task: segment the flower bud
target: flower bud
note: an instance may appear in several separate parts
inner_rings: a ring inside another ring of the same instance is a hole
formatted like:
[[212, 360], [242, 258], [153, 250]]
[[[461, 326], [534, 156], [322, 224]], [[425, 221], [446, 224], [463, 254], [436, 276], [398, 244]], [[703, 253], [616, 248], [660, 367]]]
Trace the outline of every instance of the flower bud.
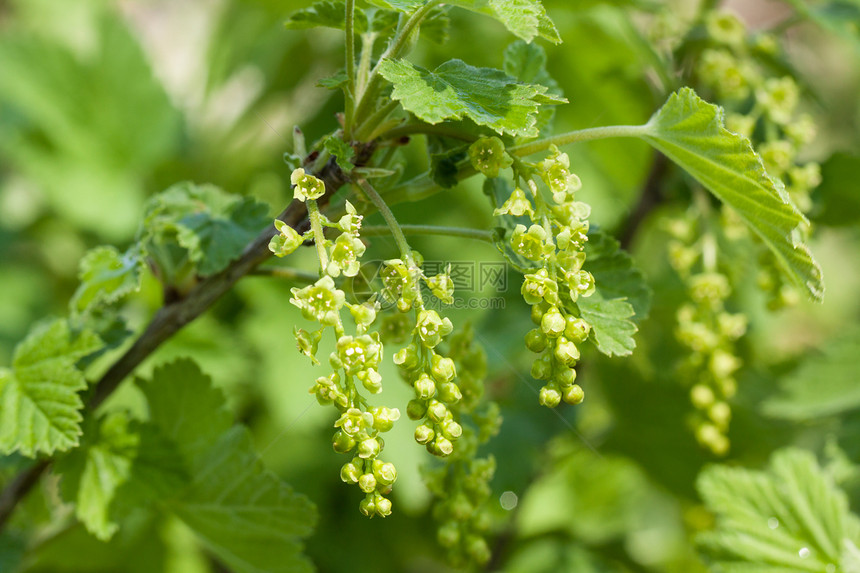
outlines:
[[572, 405], [576, 405], [581, 403], [584, 399], [585, 395], [583, 390], [578, 384], [574, 384], [564, 390], [563, 395], [563, 400], [567, 403]]
[[283, 257], [288, 255], [295, 251], [304, 241], [303, 237], [296, 232], [290, 225], [280, 220], [276, 219], [274, 224], [280, 235], [273, 236], [269, 244], [269, 250], [278, 257]]
[[[526, 335], [525, 340], [526, 347], [532, 352], [539, 353], [545, 349], [547, 345], [547, 339], [541, 330], [535, 328], [530, 330]], [[532, 309], [538, 308], [536, 305]]]
[[566, 326], [565, 317], [553, 306], [549, 311], [544, 314], [541, 320], [541, 331], [549, 337], [554, 338], [559, 337], [564, 331]]
[[538, 380], [548, 380], [552, 375], [552, 366], [551, 361], [548, 356], [544, 355], [534, 360], [530, 372], [532, 377]]
[[389, 485], [395, 482], [397, 474], [394, 464], [387, 462], [383, 462], [380, 460], [374, 460], [373, 465], [373, 473], [376, 478], [377, 482], [383, 485]]
[[381, 432], [386, 432], [392, 429], [394, 424], [400, 417], [400, 412], [398, 408], [376, 407], [371, 410], [373, 417], [373, 428]]
[[334, 434], [332, 442], [334, 450], [339, 453], [347, 453], [355, 447], [356, 443], [355, 439], [346, 433], [339, 430]]
[[561, 388], [566, 388], [571, 386], [575, 382], [576, 378], [576, 370], [573, 368], [564, 368], [556, 373], [555, 380]]
[[583, 319], [578, 317], [568, 316], [566, 320], [565, 334], [568, 339], [576, 343], [584, 342], [588, 337], [591, 328], [588, 322]]
[[462, 426], [456, 422], [452, 420], [448, 420], [442, 424], [442, 434], [447, 438], [452, 441], [458, 439], [462, 435], [463, 431]]
[[340, 477], [345, 483], [352, 484], [358, 483], [362, 471], [359, 465], [354, 460], [343, 465], [340, 472]]
[[437, 354], [433, 354], [432, 361], [431, 373], [436, 381], [440, 383], [450, 382], [456, 375], [456, 370], [454, 362], [451, 358], [441, 356]]
[[442, 384], [439, 389], [438, 398], [443, 402], [449, 404], [453, 404], [462, 399], [462, 394], [458, 385], [452, 382], [447, 382], [449, 383]]
[[452, 442], [445, 437], [437, 435], [436, 439], [427, 446], [431, 446], [430, 450], [432, 454], [441, 457], [445, 457], [451, 454], [454, 448]]
[[374, 458], [378, 455], [381, 449], [381, 446], [379, 442], [376, 438], [367, 438], [358, 443], [358, 456], [363, 459]]
[[376, 514], [381, 517], [385, 517], [389, 516], [392, 512], [392, 502], [388, 499], [379, 495], [375, 500]]
[[413, 399], [408, 402], [407, 407], [407, 416], [412, 420], [417, 420], [422, 419], [426, 415], [427, 409], [426, 404], [423, 400], [417, 399]]
[[575, 344], [563, 336], [561, 336], [556, 340], [556, 344], [554, 352], [554, 356], [558, 361], [567, 366], [573, 366], [580, 357], [580, 353]]
[[413, 384], [414, 389], [418, 398], [426, 400], [432, 397], [436, 392], [436, 386], [432, 378], [425, 373], [421, 373], [417, 380]]
[[429, 425], [423, 424], [416, 427], [414, 434], [415, 441], [420, 444], [426, 444], [431, 443], [435, 436], [434, 430]]
[[375, 476], [371, 473], [366, 473], [361, 475], [358, 481], [359, 488], [366, 493], [370, 493], [375, 491], [377, 483]]
[[419, 361], [417, 350], [414, 345], [410, 344], [396, 353], [393, 358], [394, 363], [408, 369], [413, 369], [418, 365]]
[[437, 400], [431, 400], [428, 405], [427, 415], [433, 422], [440, 423], [445, 419], [448, 413], [448, 410], [444, 403]]
[[511, 166], [513, 160], [505, 151], [504, 143], [498, 137], [481, 137], [472, 144], [468, 149], [468, 153], [472, 166], [478, 171], [482, 173], [488, 178], [494, 178], [499, 176], [500, 170]]
[[557, 389], [547, 385], [547, 386], [542, 387], [539, 393], [539, 404], [552, 408], [558, 406], [562, 398], [561, 394]]
[[368, 517], [372, 517], [376, 512], [376, 504], [371, 494], [368, 494], [365, 498], [360, 501], [359, 508], [361, 513]]
[[441, 546], [449, 548], [456, 546], [460, 539], [460, 529], [457, 521], [451, 520], [452, 521], [447, 521], [438, 528], [437, 533], [437, 540]]

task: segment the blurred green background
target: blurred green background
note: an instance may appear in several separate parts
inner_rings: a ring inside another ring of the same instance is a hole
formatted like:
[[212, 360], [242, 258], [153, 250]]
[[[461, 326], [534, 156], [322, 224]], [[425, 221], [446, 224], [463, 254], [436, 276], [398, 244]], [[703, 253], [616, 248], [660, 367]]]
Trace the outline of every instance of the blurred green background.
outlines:
[[[288, 170], [282, 159], [292, 125], [300, 125], [311, 142], [333, 130], [342, 98], [314, 84], [341, 68], [342, 37], [332, 30], [286, 31], [282, 24], [291, 11], [309, 4], [299, 0], [10, 0], [0, 4], [0, 365], [8, 365], [13, 348], [35, 321], [64, 314], [77, 282], [78, 261], [88, 248], [105, 243], [124, 248], [133, 241], [146, 198], [181, 180], [213, 183], [230, 192], [257, 197], [279, 213], [290, 199]], [[499, 569], [512, 572], [705, 571], [690, 540], [712, 521], [696, 496], [695, 478], [705, 464], [716, 461], [698, 448], [686, 425], [688, 398], [674, 368], [683, 351], [673, 339], [674, 307], [684, 288], [667, 263], [660, 218], [684, 209], [683, 193], [667, 193], [668, 199], [644, 222], [632, 244], [633, 255], [655, 292], [652, 314], [640, 324], [637, 353], [631, 358], [608, 360], [589, 352], [579, 374], [589, 398], [581, 407], [549, 411], [538, 406], [522, 336], [531, 326], [516, 274], [508, 276], [508, 291], [475, 293], [504, 299], [505, 312], [451, 311], [454, 324], [474, 323], [489, 360], [488, 394], [502, 405], [504, 428], [489, 446], [499, 461], [492, 502], [499, 517]], [[814, 196], [812, 249], [823, 267], [827, 288], [824, 304], [803, 303], [788, 311], [770, 314], [750, 277], [732, 303], [751, 317], [751, 328], [740, 349], [745, 362], [734, 407], [730, 463], [759, 468], [775, 448], [791, 443], [834, 456], [838, 446], [855, 462], [860, 454], [860, 399], [844, 398], [860, 380], [860, 354], [824, 379], [803, 369], [806, 360], [837, 344], [860, 349], [860, 232], [860, 144], [860, 42], [809, 22], [788, 28], [784, 37], [790, 60], [810, 92], [808, 107], [819, 122], [819, 136], [804, 154], [823, 163], [825, 182]], [[409, 422], [397, 425], [385, 448], [399, 470], [393, 517], [368, 521], [357, 512], [358, 495], [337, 477], [342, 458], [330, 450], [332, 411], [317, 406], [307, 389], [321, 372], [295, 352], [291, 329], [302, 317], [289, 303], [289, 283], [249, 276], [211, 310], [159, 350], [140, 371], [175, 356], [193, 355], [229, 396], [238, 418], [250, 427], [267, 465], [318, 504], [321, 524], [306, 549], [321, 571], [444, 571], [418, 470], [428, 457], [412, 442]], [[546, 0], [545, 4], [565, 43], [547, 47], [550, 71], [571, 103], [557, 109], [556, 130], [644, 122], [668, 95], [654, 72], [646, 38], [660, 8], [692, 15], [696, 4]], [[157, 571], [190, 573], [219, 570], [179, 521], [145, 524], [103, 545], [46, 503], [50, 488], [21, 508], [12, 531], [38, 531], [30, 540], [31, 571]], [[614, 140], [570, 148], [572, 168], [583, 181], [582, 199], [593, 206], [593, 223], [612, 232], [619, 229], [635, 204], [654, 156], [640, 141]], [[500, 67], [502, 49], [512, 39], [497, 22], [453, 10], [450, 42], [442, 46], [420, 42], [412, 59], [429, 68], [456, 56], [473, 65]], [[468, 182], [422, 203], [395, 207], [399, 221], [489, 228], [493, 224], [478, 182]], [[493, 247], [451, 239], [414, 240], [427, 260], [499, 261]], [[790, 12], [789, 5], [771, 2], [737, 3], [752, 27], [779, 24]], [[161, 302], [157, 284], [150, 276], [126, 312], [132, 325], [141, 327]], [[409, 392], [389, 367], [385, 403], [406, 402]], [[392, 257], [394, 246], [382, 239], [371, 241], [367, 259]], [[0, 571], [6, 554], [15, 555], [20, 537], [0, 537]], [[133, 409], [140, 399], [127, 387], [112, 399]], [[11, 476], [21, 460], [0, 460], [0, 484]], [[497, 500], [504, 491], [518, 495], [517, 508], [505, 511]], [[784, 401], [799, 408], [762, 407], [785, 393], [784, 384], [793, 384]], [[828, 382], [832, 407], [814, 406]], [[416, 156], [409, 171], [422, 172], [427, 160]], [[312, 252], [297, 256], [312, 270]], [[847, 486], [856, 502], [860, 489]]]

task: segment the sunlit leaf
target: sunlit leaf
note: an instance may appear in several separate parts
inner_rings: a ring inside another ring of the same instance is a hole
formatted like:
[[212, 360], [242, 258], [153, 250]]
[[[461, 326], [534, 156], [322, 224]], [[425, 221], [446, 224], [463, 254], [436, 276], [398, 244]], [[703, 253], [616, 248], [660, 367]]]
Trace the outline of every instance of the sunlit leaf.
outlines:
[[400, 101], [403, 107], [427, 123], [435, 124], [448, 119], [469, 119], [480, 125], [486, 126], [501, 134], [537, 136], [536, 115], [540, 105], [565, 102], [562, 98], [548, 94], [546, 86], [522, 84], [499, 70], [469, 66], [460, 60], [450, 60], [432, 71], [427, 70], [405, 61], [384, 60], [380, 66], [380, 73], [395, 86], [391, 97]]
[[821, 270], [802, 238], [807, 220], [790, 201], [782, 183], [769, 177], [765, 171], [761, 158], [754, 152], [748, 139], [724, 128], [723, 110], [700, 99], [692, 89], [684, 88], [670, 96], [668, 102], [649, 120], [642, 137], [682, 167], [723, 202], [732, 207], [751, 229], [755, 231], [780, 260], [793, 280], [816, 300], [822, 299], [824, 288]]
[[560, 38], [554, 25], [547, 15], [545, 9], [539, 0], [451, 0], [448, 4], [486, 15], [498, 20], [512, 33], [525, 41], [530, 42], [538, 35], [554, 43], [560, 43]]
[[79, 394], [87, 385], [84, 376], [74, 365], [79, 359], [98, 350], [103, 344], [96, 335], [88, 331], [73, 334], [65, 320], [57, 320], [35, 330], [16, 347], [11, 369], [0, 369], [0, 452], [8, 454], [16, 451], [31, 458], [38, 453], [50, 454], [57, 450], [64, 451], [78, 444], [81, 428], [83, 402]]
[[847, 497], [821, 469], [812, 454], [798, 449], [787, 449], [774, 453], [768, 470], [756, 471], [720, 465], [707, 468], [698, 479], [698, 488], [708, 508], [718, 516], [715, 529], [700, 535], [698, 541], [701, 548], [713, 563], [715, 571], [740, 572], [756, 571], [809, 572], [850, 571], [856, 563], [856, 544], [860, 535], [860, 521], [849, 510]]
[[103, 303], [109, 304], [140, 288], [141, 272], [144, 262], [139, 249], [134, 247], [123, 253], [110, 246], [100, 246], [88, 252], [80, 262], [79, 278], [81, 283], [69, 304], [74, 311], [82, 312], [95, 305]]

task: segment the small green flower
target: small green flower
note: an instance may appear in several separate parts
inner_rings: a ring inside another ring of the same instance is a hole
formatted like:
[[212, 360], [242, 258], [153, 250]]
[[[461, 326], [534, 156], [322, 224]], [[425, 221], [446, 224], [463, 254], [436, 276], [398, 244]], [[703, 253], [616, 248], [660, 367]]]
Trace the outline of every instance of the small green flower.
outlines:
[[799, 101], [799, 89], [796, 82], [789, 76], [781, 78], [771, 78], [765, 81], [764, 85], [756, 91], [756, 97], [760, 106], [762, 106], [770, 119], [778, 124], [785, 125], [790, 123]]
[[540, 167], [541, 173], [541, 177], [552, 192], [554, 201], [560, 204], [568, 200], [570, 195], [576, 191], [581, 187], [581, 183], [578, 177], [570, 172], [570, 165], [569, 156], [565, 153], [561, 153], [556, 146], [552, 146], [550, 156], [541, 162]]
[[561, 402], [562, 396], [558, 389], [555, 388], [550, 385], [543, 386], [539, 393], [539, 403], [544, 406], [555, 408]]
[[398, 408], [378, 407], [373, 407], [370, 411], [373, 417], [373, 428], [381, 432], [386, 432], [393, 428], [394, 422], [400, 419], [400, 412]]
[[312, 332], [308, 332], [305, 330], [294, 326], [294, 335], [297, 342], [297, 346], [301, 353], [309, 357], [315, 366], [321, 364], [316, 357], [317, 348], [322, 336], [323, 328]]
[[524, 275], [524, 281], [521, 290], [522, 295], [524, 299], [528, 304], [535, 305], [543, 301], [552, 304], [558, 303], [558, 285], [553, 279], [549, 277], [549, 273], [544, 267], [534, 273]]
[[349, 201], [345, 201], [346, 214], [343, 215], [335, 226], [345, 233], [357, 235], [361, 227], [363, 216], [358, 214], [356, 209]]
[[446, 317], [442, 319], [435, 310], [428, 310], [424, 309], [419, 312], [418, 318], [416, 324], [416, 331], [425, 347], [432, 348], [439, 344], [444, 336], [446, 336], [452, 332], [453, 328], [451, 321]]
[[331, 249], [331, 259], [326, 270], [329, 275], [338, 276], [341, 272], [348, 277], [356, 276], [358, 274], [360, 267], [358, 260], [364, 253], [366, 248], [363, 242], [355, 236], [348, 233], [342, 233], [336, 240]]
[[279, 233], [272, 238], [269, 244], [269, 250], [278, 257], [283, 257], [288, 255], [295, 251], [304, 242], [303, 238], [291, 226], [280, 220], [276, 219], [274, 224]]
[[493, 178], [498, 177], [500, 170], [510, 167], [512, 164], [512, 159], [506, 152], [503, 142], [498, 137], [481, 137], [469, 147], [468, 153], [472, 166], [489, 178]]
[[340, 323], [339, 312], [345, 302], [345, 295], [343, 291], [336, 289], [333, 279], [329, 276], [325, 276], [312, 285], [299, 289], [295, 286], [291, 290], [293, 296], [289, 301], [301, 310], [304, 317], [309, 320], [315, 320], [325, 325], [332, 326]]
[[547, 234], [542, 226], [534, 224], [527, 230], [524, 225], [517, 224], [513, 232], [511, 238], [511, 247], [515, 252], [528, 259], [535, 261], [542, 261], [554, 248], [552, 244], [547, 242]]
[[338, 356], [346, 373], [354, 375], [365, 370], [378, 368], [382, 358], [382, 345], [378, 339], [378, 332], [371, 335], [363, 335], [356, 337], [349, 335], [342, 336], [338, 339], [336, 347]]
[[502, 206], [494, 210], [494, 216], [505, 215], [521, 216], [527, 213], [532, 217], [534, 213], [532, 205], [522, 189], [516, 188]]
[[291, 182], [294, 186], [294, 198], [304, 203], [307, 199], [315, 200], [323, 196], [325, 192], [325, 184], [319, 179], [312, 175], [306, 173], [301, 167], [292, 172], [291, 177]]
[[357, 408], [352, 407], [345, 411], [335, 423], [334, 426], [338, 428], [347, 435], [355, 437], [365, 433], [373, 427], [374, 418], [372, 413], [368, 412], [364, 412]]
[[715, 42], [735, 48], [740, 48], [744, 45], [746, 36], [746, 28], [742, 21], [733, 13], [726, 11], [712, 11], [708, 13], [706, 20], [706, 27], [708, 34]]
[[444, 304], [453, 304], [454, 282], [448, 273], [443, 273], [424, 279], [425, 283], [431, 291], [434, 296]]

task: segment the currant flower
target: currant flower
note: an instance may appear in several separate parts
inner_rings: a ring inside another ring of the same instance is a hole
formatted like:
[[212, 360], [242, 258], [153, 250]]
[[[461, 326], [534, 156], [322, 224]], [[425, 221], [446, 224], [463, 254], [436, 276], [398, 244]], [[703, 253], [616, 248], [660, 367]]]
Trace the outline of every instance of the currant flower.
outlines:
[[498, 137], [481, 137], [472, 144], [468, 149], [468, 153], [472, 166], [487, 177], [492, 178], [498, 177], [500, 170], [510, 167], [513, 162], [512, 158], [506, 153], [503, 142]]
[[325, 183], [311, 174], [307, 174], [303, 168], [298, 168], [293, 171], [291, 175], [291, 182], [294, 186], [294, 198], [304, 203], [307, 199], [314, 200], [318, 199], [324, 195], [325, 191]]
[[501, 207], [494, 209], [494, 216], [505, 215], [521, 216], [525, 214], [530, 214], [528, 215], [534, 217], [534, 211], [531, 202], [526, 196], [524, 191], [519, 188], [515, 188], [509, 198], [503, 203]]
[[540, 225], [534, 224], [527, 229], [524, 225], [518, 224], [513, 231], [510, 242], [512, 248], [515, 252], [528, 259], [535, 261], [541, 261], [553, 251], [554, 247], [551, 243], [547, 241], [547, 234], [544, 228]]
[[284, 257], [294, 252], [304, 241], [303, 237], [296, 232], [292, 227], [283, 221], [276, 219], [274, 224], [279, 233], [272, 238], [269, 244], [269, 250], [278, 257]]
[[301, 310], [304, 317], [309, 320], [314, 320], [324, 325], [331, 326], [340, 325], [340, 319], [339, 312], [345, 302], [345, 293], [335, 287], [333, 279], [329, 276], [325, 276], [312, 285], [300, 289], [294, 286], [291, 290], [293, 296], [289, 301]]
[[360, 264], [358, 260], [364, 253], [366, 248], [363, 242], [355, 236], [349, 233], [344, 232], [336, 239], [331, 251], [331, 259], [326, 270], [328, 274], [335, 277], [342, 273], [348, 277], [356, 276], [360, 269]]

